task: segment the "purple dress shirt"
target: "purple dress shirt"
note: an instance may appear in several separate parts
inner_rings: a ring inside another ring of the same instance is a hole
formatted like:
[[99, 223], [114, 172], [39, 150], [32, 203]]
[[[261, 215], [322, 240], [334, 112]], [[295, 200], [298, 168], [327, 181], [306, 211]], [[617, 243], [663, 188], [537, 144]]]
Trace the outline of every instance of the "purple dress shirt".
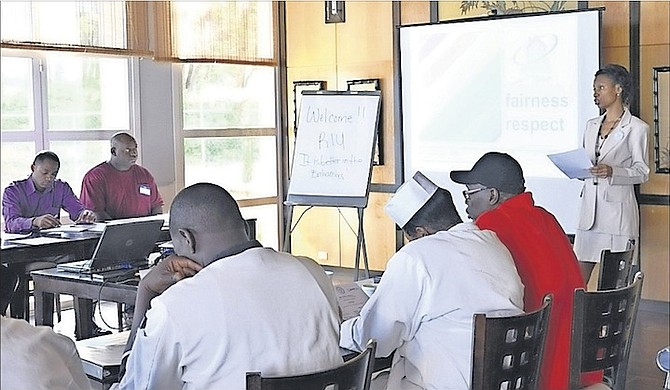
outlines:
[[85, 208], [75, 195], [68, 183], [57, 179], [53, 183], [52, 188], [41, 192], [37, 191], [32, 180], [28, 177], [27, 179], [12, 182], [4, 191], [2, 199], [2, 212], [5, 224], [5, 232], [16, 233], [32, 230], [32, 217], [50, 214], [60, 218], [60, 210], [63, 209], [69, 213], [70, 218], [74, 221]]

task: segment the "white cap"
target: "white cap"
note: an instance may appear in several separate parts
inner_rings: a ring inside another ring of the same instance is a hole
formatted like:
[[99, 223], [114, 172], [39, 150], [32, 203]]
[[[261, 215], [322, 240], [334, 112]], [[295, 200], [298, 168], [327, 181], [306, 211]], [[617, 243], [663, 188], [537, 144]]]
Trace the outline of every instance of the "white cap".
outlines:
[[402, 228], [426, 203], [437, 190], [439, 188], [434, 183], [419, 171], [417, 171], [412, 178], [400, 186], [393, 196], [385, 206], [385, 211], [393, 220], [396, 224]]

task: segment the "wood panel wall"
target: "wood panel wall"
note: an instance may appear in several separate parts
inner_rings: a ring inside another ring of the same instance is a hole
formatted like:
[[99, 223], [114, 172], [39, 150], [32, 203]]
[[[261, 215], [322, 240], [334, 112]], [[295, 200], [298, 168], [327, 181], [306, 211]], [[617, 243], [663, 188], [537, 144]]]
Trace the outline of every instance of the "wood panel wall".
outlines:
[[[380, 79], [382, 98], [384, 165], [373, 167], [372, 183], [394, 184], [395, 166], [393, 127], [394, 116], [393, 93], [393, 23], [391, 2], [345, 2], [346, 23], [328, 24], [324, 22], [324, 2], [288, 2], [286, 4], [287, 34], [287, 70], [289, 91], [289, 123], [293, 123], [293, 106], [292, 85], [295, 80], [326, 80], [328, 90], [346, 90], [347, 80], [375, 78]], [[305, 213], [292, 234], [292, 253], [309, 256], [324, 264], [352, 267], [355, 259], [358, 222], [356, 208], [315, 207]], [[395, 251], [395, 225], [382, 210], [390, 194], [371, 193], [365, 213], [364, 226], [368, 254], [371, 269], [384, 270], [387, 261]], [[295, 207], [293, 225], [297, 222], [305, 207]], [[327, 259], [319, 258], [319, 254], [327, 254]]]
[[[324, 24], [324, 2], [290, 2], [286, 2], [287, 35], [287, 58], [289, 90], [294, 80], [327, 80], [329, 89], [346, 89], [346, 79], [380, 78], [383, 92], [384, 138], [385, 165], [373, 169], [372, 183], [394, 184], [395, 160], [393, 153], [394, 134], [393, 73], [393, 23], [392, 2], [346, 2], [346, 23]], [[294, 253], [317, 258], [318, 252], [327, 252], [328, 259], [318, 260], [325, 264], [353, 266], [356, 238], [350, 229], [357, 230], [356, 212], [352, 209], [319, 208], [308, 211], [294, 230], [292, 237], [292, 249]], [[646, 275], [643, 298], [670, 302], [668, 290], [669, 224], [668, 205], [641, 205], [641, 263]], [[640, 2], [640, 117], [648, 123], [653, 124], [651, 106], [651, 70], [653, 66], [668, 65], [669, 49], [668, 27], [670, 10], [668, 2]], [[589, 7], [606, 7], [603, 16], [603, 63], [614, 62], [630, 67], [630, 3], [623, 1], [588, 2]], [[391, 194], [372, 193], [365, 214], [364, 227], [372, 269], [384, 269], [387, 261], [395, 252], [395, 226], [382, 210]], [[400, 20], [402, 24], [426, 23], [430, 21], [430, 1], [401, 1], [400, 6]], [[669, 194], [668, 176], [652, 173], [649, 183], [641, 186], [641, 193]], [[443, 1], [438, 3], [438, 16], [440, 20], [462, 18], [458, 2]], [[576, 9], [577, 2], [566, 2], [566, 9]], [[295, 209], [294, 224], [303, 210]], [[483, 10], [466, 16], [478, 16], [487, 12]], [[293, 122], [291, 106], [289, 123]], [[649, 157], [653, 165], [653, 154]]]
[[[655, 173], [653, 134], [653, 112], [652, 85], [653, 67], [670, 66], [670, 2], [640, 2], [640, 117], [652, 127], [649, 139], [649, 155], [651, 171], [650, 180], [641, 186], [639, 191], [643, 194], [670, 195], [670, 175]], [[645, 204], [641, 205], [641, 262], [642, 270], [645, 274], [645, 281], [643, 287], [643, 298], [667, 302], [670, 301], [670, 289], [669, 285], [670, 273], [670, 206], [666, 205], [653, 205]]]

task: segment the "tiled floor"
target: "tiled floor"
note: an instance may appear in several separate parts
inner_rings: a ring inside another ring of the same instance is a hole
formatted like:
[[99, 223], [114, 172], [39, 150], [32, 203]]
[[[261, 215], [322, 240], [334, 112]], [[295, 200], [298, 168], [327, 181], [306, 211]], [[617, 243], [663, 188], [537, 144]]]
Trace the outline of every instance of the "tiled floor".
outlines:
[[634, 331], [633, 343], [629, 357], [629, 364], [626, 383], [627, 383], [626, 389], [635, 390], [662, 390], [665, 374], [656, 366], [656, 356], [658, 351], [666, 346], [670, 345], [670, 335], [669, 314], [645, 310], [639, 310], [636, 323], [636, 327]]

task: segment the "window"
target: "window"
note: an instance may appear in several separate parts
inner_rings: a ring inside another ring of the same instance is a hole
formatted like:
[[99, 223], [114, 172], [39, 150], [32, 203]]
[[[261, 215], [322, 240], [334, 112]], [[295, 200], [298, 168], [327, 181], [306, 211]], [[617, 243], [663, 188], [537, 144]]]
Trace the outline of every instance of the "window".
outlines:
[[241, 206], [244, 218], [257, 218], [257, 237], [264, 245], [278, 248], [276, 87], [275, 35], [274, 20], [275, 3], [271, 2], [235, 2], [201, 3], [195, 7], [192, 3], [169, 2], [171, 34], [167, 39], [170, 49], [166, 56], [181, 61], [198, 61], [174, 66], [175, 86], [180, 86], [175, 97], [177, 161], [177, 188], [200, 182], [211, 182], [226, 188]]
[[177, 109], [181, 114], [181, 124], [177, 132], [180, 141], [183, 186], [204, 182], [212, 182], [226, 188], [240, 204], [246, 218], [258, 218], [258, 227], [273, 226], [274, 236], [270, 231], [258, 229], [258, 237], [265, 246], [277, 245], [277, 187], [274, 67], [224, 64], [186, 64], [176, 66], [181, 90], [181, 104]]
[[109, 151], [109, 139], [116, 131], [127, 131], [132, 133], [131, 116], [130, 68], [133, 63], [129, 58], [123, 57], [69, 53], [24, 51], [2, 49], [1, 62], [1, 147], [2, 161], [1, 182], [3, 190], [11, 181], [26, 178], [30, 173], [30, 165], [35, 154], [41, 150], [51, 150], [58, 154], [61, 160], [59, 178], [69, 183], [77, 196], [80, 190], [81, 181], [86, 171], [107, 158]]
[[173, 62], [173, 101], [177, 172], [176, 189], [201, 181], [217, 183], [230, 191], [242, 208], [244, 217], [258, 219], [259, 235], [265, 245], [278, 245], [266, 227], [276, 232], [278, 228], [277, 190], [276, 113], [276, 2], [103, 2], [1, 2], [2, 17], [2, 185], [27, 176], [32, 158], [37, 151], [49, 148], [61, 157], [60, 178], [68, 182], [78, 195], [84, 172], [108, 157], [110, 136], [117, 131], [132, 131], [139, 126], [138, 78], [139, 58], [127, 56], [152, 54], [156, 60]]

